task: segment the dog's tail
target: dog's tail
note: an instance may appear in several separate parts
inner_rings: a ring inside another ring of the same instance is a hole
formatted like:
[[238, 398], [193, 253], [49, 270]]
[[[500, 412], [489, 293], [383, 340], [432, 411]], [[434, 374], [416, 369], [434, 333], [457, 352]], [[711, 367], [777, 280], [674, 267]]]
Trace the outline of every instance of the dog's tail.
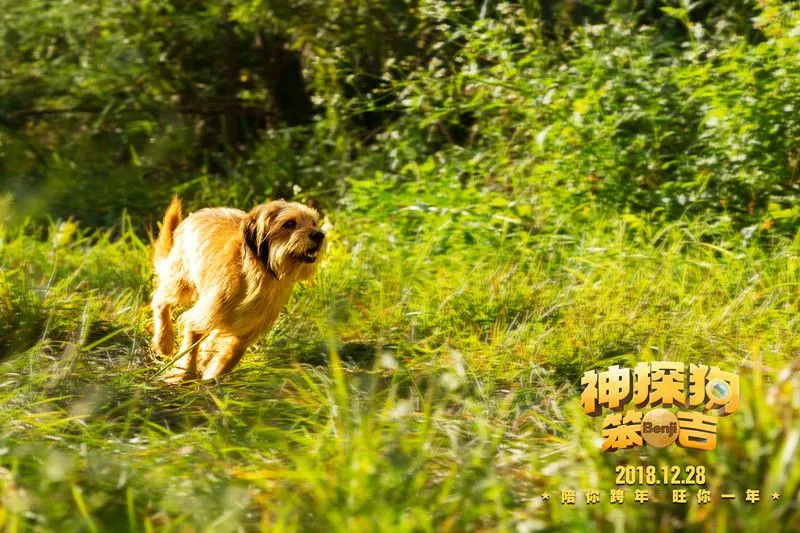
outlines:
[[154, 261], [156, 264], [163, 260], [169, 253], [173, 245], [173, 235], [182, 218], [182, 211], [181, 202], [177, 195], [175, 196], [166, 211], [162, 224], [161, 230], [155, 245]]

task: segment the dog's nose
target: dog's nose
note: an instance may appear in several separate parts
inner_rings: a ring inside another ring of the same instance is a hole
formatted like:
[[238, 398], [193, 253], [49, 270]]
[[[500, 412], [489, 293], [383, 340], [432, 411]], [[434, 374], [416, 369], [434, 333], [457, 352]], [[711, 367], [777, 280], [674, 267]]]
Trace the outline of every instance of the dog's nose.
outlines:
[[323, 239], [324, 239], [325, 235], [323, 232], [319, 231], [315, 231], [310, 234], [310, 239], [314, 241], [314, 242], [318, 244], [322, 243]]

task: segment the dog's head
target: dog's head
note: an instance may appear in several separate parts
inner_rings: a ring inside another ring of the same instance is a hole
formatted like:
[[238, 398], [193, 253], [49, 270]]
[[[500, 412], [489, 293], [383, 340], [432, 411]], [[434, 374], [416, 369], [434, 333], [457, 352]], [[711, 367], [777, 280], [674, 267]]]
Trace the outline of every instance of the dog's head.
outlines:
[[320, 216], [316, 210], [298, 203], [279, 200], [257, 206], [246, 215], [243, 224], [244, 242], [276, 279], [300, 280], [308, 278], [313, 274], [315, 265], [323, 250], [325, 234], [318, 228]]

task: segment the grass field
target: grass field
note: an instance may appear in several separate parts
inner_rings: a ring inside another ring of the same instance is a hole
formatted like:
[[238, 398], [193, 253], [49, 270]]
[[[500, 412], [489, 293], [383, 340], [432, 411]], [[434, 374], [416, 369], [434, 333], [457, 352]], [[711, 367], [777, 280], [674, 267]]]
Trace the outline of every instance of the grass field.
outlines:
[[[101, 0], [0, 0], [0, 529], [11, 532], [376, 531], [799, 532], [800, 519], [800, 1], [768, 0], [368, 0]], [[161, 379], [170, 364], [150, 351], [151, 240], [173, 193], [191, 210], [222, 205], [245, 209], [277, 197], [314, 204], [326, 214], [330, 248], [313, 282], [298, 287], [272, 331], [248, 350], [241, 365], [219, 382], [168, 385]], [[578, 401], [584, 371], [659, 360], [705, 363], [741, 375], [741, 408], [719, 422], [717, 449], [706, 452], [672, 446], [601, 453], [601, 417], [587, 417]], [[631, 486], [622, 505], [609, 502], [619, 466], [705, 466], [712, 503], [672, 503], [671, 486], [650, 487], [650, 502], [637, 503]], [[577, 505], [561, 505], [561, 490], [576, 490]], [[599, 503], [587, 504], [583, 490], [599, 489]], [[746, 502], [746, 490], [760, 490], [761, 502]], [[723, 491], [738, 494], [736, 501], [720, 501]]]
[[[109, 232], [87, 232], [70, 223], [53, 224], [46, 234], [6, 229], [0, 237], [0, 356], [3, 362], [0, 389], [0, 525], [10, 531], [236, 531], [240, 530], [393, 531], [505, 530], [510, 531], [799, 531], [800, 353], [800, 239], [773, 237], [758, 229], [754, 238], [720, 225], [680, 222], [658, 226], [632, 216], [589, 214], [590, 224], [521, 228], [515, 219], [494, 221], [484, 233], [468, 234], [469, 219], [456, 223], [436, 209], [414, 208], [380, 219], [345, 209], [328, 213], [332, 238], [329, 252], [314, 283], [297, 289], [275, 329], [248, 351], [243, 364], [221, 382], [167, 386], [158, 379], [167, 362], [155, 360], [148, 346], [152, 323], [147, 306], [151, 281], [148, 244], [124, 221]], [[581, 375], [586, 369], [661, 359], [710, 362], [743, 375], [741, 411], [720, 421], [718, 450], [704, 454], [674, 447], [637, 453], [601, 454], [598, 421], [583, 414], [578, 403]], [[711, 491], [761, 489], [762, 501], [754, 506], [743, 501], [677, 506], [666, 502], [668, 490], [654, 490], [649, 504], [593, 505], [561, 506], [560, 489], [613, 488], [615, 464], [706, 464]], [[778, 504], [766, 500], [772, 491], [783, 493]], [[546, 490], [553, 494], [549, 504], [539, 497]]]

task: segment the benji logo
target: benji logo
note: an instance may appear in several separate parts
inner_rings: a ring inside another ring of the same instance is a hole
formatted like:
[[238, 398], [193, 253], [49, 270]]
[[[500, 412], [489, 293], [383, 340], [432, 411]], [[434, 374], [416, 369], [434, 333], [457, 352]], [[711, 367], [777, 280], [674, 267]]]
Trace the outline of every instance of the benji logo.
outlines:
[[[638, 363], [634, 369], [612, 366], [606, 371], [587, 370], [581, 381], [584, 389], [581, 395], [581, 404], [586, 415], [599, 416], [605, 407], [617, 412], [608, 415], [602, 420], [603, 451], [614, 451], [642, 445], [663, 448], [676, 442], [679, 446], [703, 450], [713, 450], [716, 446], [717, 415], [726, 416], [737, 411], [739, 404], [739, 376], [707, 365], [685, 364], [681, 362], [662, 361], [649, 363]], [[637, 408], [654, 407], [645, 413], [635, 409], [621, 411], [631, 401]], [[675, 407], [683, 408], [675, 413], [666, 408]]]
[[655, 425], [651, 422], [643, 422], [642, 427], [642, 431], [644, 434], [653, 433], [663, 433], [670, 437], [677, 434], [678, 428], [677, 422], [671, 422], [665, 425]]

